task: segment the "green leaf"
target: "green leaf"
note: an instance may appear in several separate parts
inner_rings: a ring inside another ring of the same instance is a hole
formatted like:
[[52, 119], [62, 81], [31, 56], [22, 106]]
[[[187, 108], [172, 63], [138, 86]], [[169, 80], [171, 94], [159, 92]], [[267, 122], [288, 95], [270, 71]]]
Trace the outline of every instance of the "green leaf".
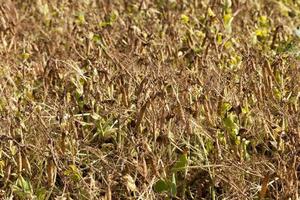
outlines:
[[76, 16], [76, 21], [75, 19], [76, 24], [81, 25], [85, 23], [85, 17], [84, 13], [81, 12], [77, 14], [79, 15]]
[[69, 165], [69, 169], [67, 169], [64, 173], [65, 175], [70, 177], [71, 179], [75, 181], [79, 181], [81, 179], [81, 175], [79, 169], [74, 165]]
[[175, 173], [173, 173], [172, 176], [172, 182], [170, 184], [170, 190], [171, 196], [176, 196], [177, 192], [176, 177]]
[[47, 193], [47, 189], [45, 188], [41, 188], [37, 190], [36, 195], [38, 200], [44, 200], [46, 197]]
[[188, 24], [190, 20], [189, 16], [182, 14], [181, 17], [181, 22], [185, 24]]
[[228, 111], [232, 108], [231, 104], [227, 102], [224, 102], [221, 106], [220, 113], [223, 118], [227, 112]]
[[186, 154], [182, 154], [177, 161], [174, 166], [172, 170], [174, 171], [178, 171], [185, 170], [188, 164], [188, 159]]
[[210, 8], [208, 8], [208, 16], [211, 17], [215, 17], [216, 16], [212, 9]]
[[30, 182], [29, 182], [26, 180], [21, 176], [17, 179], [17, 184], [21, 189], [22, 187], [22, 190], [26, 193], [30, 193], [31, 191], [31, 186]]
[[161, 179], [157, 182], [155, 183], [154, 187], [154, 191], [160, 193], [164, 192], [168, 192], [171, 196], [176, 196], [177, 192], [176, 177], [174, 172], [172, 175], [172, 181], [168, 180], [165, 180]]
[[109, 21], [111, 26], [117, 19], [118, 17], [118, 13], [115, 9], [110, 15], [109, 19], [111, 20]]
[[96, 44], [100, 44], [101, 42], [101, 36], [97, 34], [94, 34], [92, 38], [92, 39]]
[[19, 176], [15, 184], [14, 186], [13, 184], [13, 189], [14, 193], [18, 195], [21, 199], [29, 199], [27, 198], [32, 199], [29, 197], [32, 197], [32, 187], [30, 182], [26, 180], [21, 176]]
[[30, 57], [30, 54], [28, 53], [22, 53], [21, 56], [22, 60], [25, 61]]
[[118, 12], [116, 10], [111, 13], [110, 14], [108, 17], [108, 19], [104, 21], [101, 21], [98, 25], [103, 28], [104, 28], [108, 26], [112, 26], [117, 20], [118, 16]]
[[104, 28], [105, 27], [112, 25], [109, 23], [111, 22], [102, 21], [104, 22], [99, 22], [99, 26]]
[[239, 128], [237, 124], [236, 123], [237, 118], [235, 114], [231, 113], [229, 113], [228, 116], [223, 119], [223, 123], [226, 130], [230, 133], [232, 137], [236, 136], [238, 134], [238, 130]]
[[154, 188], [155, 192], [162, 193], [160, 192], [168, 191], [169, 189], [169, 184], [165, 181], [161, 179], [159, 181], [155, 183]]
[[257, 37], [265, 38], [268, 37], [269, 32], [268, 29], [264, 28], [260, 28], [256, 30], [255, 33]]
[[260, 16], [258, 20], [259, 21], [259, 25], [262, 27], [267, 27], [268, 25], [268, 20], [267, 16]]
[[232, 14], [230, 13], [226, 14], [225, 14], [223, 18], [224, 18], [224, 22], [225, 26], [230, 25], [233, 19]]
[[217, 44], [220, 45], [222, 44], [223, 40], [222, 35], [221, 34], [217, 34]]

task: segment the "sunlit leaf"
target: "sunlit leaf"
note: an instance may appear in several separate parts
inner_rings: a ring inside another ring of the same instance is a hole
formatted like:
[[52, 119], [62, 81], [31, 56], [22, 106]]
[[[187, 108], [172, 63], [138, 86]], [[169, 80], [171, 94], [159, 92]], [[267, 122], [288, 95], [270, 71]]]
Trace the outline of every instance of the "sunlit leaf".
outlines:
[[236, 123], [236, 115], [232, 113], [230, 113], [223, 119], [223, 123], [225, 128], [233, 137], [238, 134], [238, 128], [239, 128], [237, 124]]
[[81, 178], [81, 174], [79, 170], [76, 165], [69, 165], [69, 167], [64, 173], [65, 175], [70, 177], [71, 179], [75, 181], [79, 181]]
[[208, 8], [208, 16], [211, 17], [215, 17], [216, 16], [212, 9], [210, 8]]
[[190, 19], [187, 15], [182, 14], [181, 17], [181, 19], [182, 23], [187, 24], [189, 23]]
[[85, 23], [85, 17], [84, 13], [81, 12], [77, 14], [79, 15], [76, 16], [76, 18], [75, 22], [79, 25], [81, 25]]
[[222, 117], [226, 114], [226, 112], [230, 110], [232, 107], [233, 106], [229, 103], [227, 102], [223, 102], [225, 103], [222, 103], [220, 110], [220, 113]]
[[30, 57], [30, 54], [28, 53], [22, 53], [21, 56], [22, 60], [25, 61]]
[[268, 29], [264, 28], [260, 28], [255, 31], [256, 35], [257, 36], [263, 38], [267, 37], [269, 33]]
[[188, 159], [186, 154], [182, 154], [176, 162], [173, 168], [174, 171], [178, 171], [185, 170], [186, 166], [187, 168], [188, 163]]
[[268, 26], [268, 20], [267, 16], [260, 16], [258, 20], [259, 21], [259, 25], [262, 27], [264, 27]]

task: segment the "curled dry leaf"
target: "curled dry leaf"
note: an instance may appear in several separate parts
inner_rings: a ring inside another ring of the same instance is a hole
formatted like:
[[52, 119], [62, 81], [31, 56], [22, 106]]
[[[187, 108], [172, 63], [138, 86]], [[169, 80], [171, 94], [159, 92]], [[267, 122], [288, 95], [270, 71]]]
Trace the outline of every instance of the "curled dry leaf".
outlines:
[[127, 175], [123, 176], [123, 179], [128, 190], [133, 192], [137, 191], [137, 187], [133, 178], [129, 174], [125, 174]]

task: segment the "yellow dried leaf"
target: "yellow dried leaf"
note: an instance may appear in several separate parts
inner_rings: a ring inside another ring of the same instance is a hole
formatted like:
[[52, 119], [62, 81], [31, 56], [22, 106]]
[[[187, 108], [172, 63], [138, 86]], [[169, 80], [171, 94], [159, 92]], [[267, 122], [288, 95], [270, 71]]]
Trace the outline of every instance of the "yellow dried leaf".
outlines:
[[123, 178], [128, 189], [133, 192], [136, 191], [137, 191], [137, 187], [136, 187], [134, 179], [128, 174], [124, 176], [123, 177]]

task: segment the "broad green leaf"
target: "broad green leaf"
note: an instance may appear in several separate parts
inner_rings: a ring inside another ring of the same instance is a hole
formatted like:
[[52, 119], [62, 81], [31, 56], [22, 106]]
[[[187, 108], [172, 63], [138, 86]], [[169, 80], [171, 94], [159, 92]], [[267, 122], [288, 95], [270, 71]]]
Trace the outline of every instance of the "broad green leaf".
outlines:
[[188, 163], [188, 159], [186, 154], [182, 154], [179, 158], [175, 164], [173, 168], [173, 171], [178, 171], [185, 170], [186, 166], [187, 168]]
[[44, 200], [46, 197], [47, 193], [47, 189], [45, 188], [41, 188], [37, 190], [36, 195], [38, 200]]
[[227, 102], [223, 102], [225, 103], [222, 103], [220, 113], [223, 118], [227, 112], [232, 108], [231, 104]]
[[71, 179], [75, 181], [79, 181], [81, 179], [81, 175], [79, 169], [78, 170], [77, 166], [73, 165], [69, 165], [69, 169], [67, 169], [64, 173], [65, 175], [70, 177]]
[[159, 181], [155, 183], [154, 188], [155, 192], [161, 193], [163, 192], [167, 192], [172, 196], [176, 196], [177, 190], [176, 180], [176, 176], [174, 172], [172, 175], [172, 181], [168, 180], [166, 180], [160, 179]]
[[223, 119], [223, 123], [226, 130], [233, 136], [238, 134], [238, 125], [236, 123], [236, 115], [232, 113], [229, 113], [228, 116]]
[[190, 20], [189, 16], [183, 14], [182, 13], [181, 18], [182, 23], [187, 24], [188, 24]]
[[27, 194], [31, 194], [32, 192], [32, 187], [30, 182], [26, 180], [21, 176], [19, 176], [19, 177], [16, 182], [16, 183], [13, 188], [13, 190], [19, 194], [21, 196], [26, 196]]
[[169, 184], [164, 180], [160, 179], [159, 181], [155, 183], [154, 188], [155, 192], [162, 193], [160, 192], [168, 191], [169, 189]]

